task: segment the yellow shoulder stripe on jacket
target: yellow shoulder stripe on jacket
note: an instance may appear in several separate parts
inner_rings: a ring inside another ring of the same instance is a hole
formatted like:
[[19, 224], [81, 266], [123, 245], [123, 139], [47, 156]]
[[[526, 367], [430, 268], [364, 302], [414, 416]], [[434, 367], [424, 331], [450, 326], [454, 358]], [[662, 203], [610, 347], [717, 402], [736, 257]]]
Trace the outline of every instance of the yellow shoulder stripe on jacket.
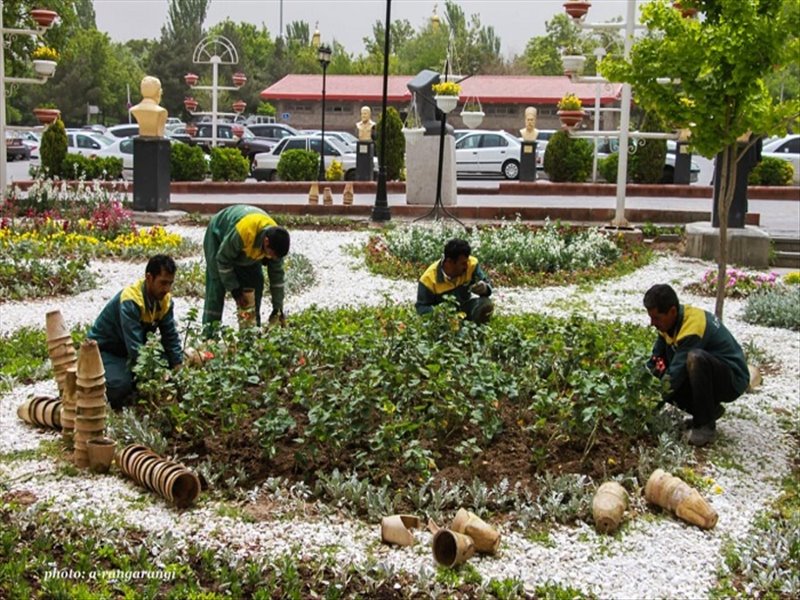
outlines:
[[144, 323], [151, 324], [162, 319], [168, 312], [171, 302], [171, 294], [168, 293], [161, 302], [155, 304], [152, 310], [148, 310], [143, 294], [144, 284], [144, 280], [142, 279], [131, 285], [124, 288], [120, 296], [120, 303], [131, 301], [135, 303], [140, 309], [140, 320]]
[[236, 229], [243, 243], [243, 250], [247, 257], [253, 260], [260, 260], [266, 257], [262, 248], [255, 248], [255, 241], [258, 234], [264, 228], [278, 225], [275, 221], [267, 215], [260, 213], [250, 213], [239, 220], [236, 224]]
[[696, 335], [701, 338], [704, 336], [706, 327], [706, 318], [705, 311], [699, 308], [690, 306], [684, 306], [684, 317], [680, 331], [677, 333], [675, 341], [676, 343], [687, 337]]
[[462, 276], [449, 280], [437, 281], [437, 276], [441, 260], [435, 262], [429, 266], [420, 278], [420, 282], [433, 293], [437, 295], [443, 294], [463, 285], [471, 280], [478, 264], [477, 258], [470, 256], [468, 259], [468, 264], [465, 272]]

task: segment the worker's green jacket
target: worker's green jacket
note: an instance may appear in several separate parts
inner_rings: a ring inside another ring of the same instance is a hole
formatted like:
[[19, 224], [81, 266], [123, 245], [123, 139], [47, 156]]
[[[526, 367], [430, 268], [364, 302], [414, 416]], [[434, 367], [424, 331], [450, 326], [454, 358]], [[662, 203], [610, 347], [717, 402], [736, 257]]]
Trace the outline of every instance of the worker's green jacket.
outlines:
[[453, 295], [461, 306], [467, 303], [471, 297], [470, 287], [480, 281], [485, 281], [488, 287], [487, 296], [491, 295], [492, 290], [488, 278], [480, 267], [476, 257], [469, 256], [467, 268], [464, 274], [458, 277], [451, 279], [446, 276], [442, 267], [443, 258], [430, 265], [419, 279], [417, 299], [415, 307], [418, 314], [423, 315], [431, 312], [434, 306], [441, 303], [446, 295]]
[[211, 219], [208, 228], [212, 232], [217, 246], [216, 259], [220, 279], [226, 291], [232, 291], [241, 287], [235, 273], [235, 267], [246, 267], [261, 263], [266, 263], [273, 310], [283, 310], [285, 276], [282, 259], [267, 259], [263, 249], [263, 244], [267, 228], [277, 226], [276, 222], [260, 209], [244, 205], [235, 205], [222, 210]]
[[147, 334], [158, 330], [161, 335], [161, 341], [170, 367], [183, 362], [180, 340], [175, 323], [171, 295], [167, 294], [160, 302], [148, 296], [145, 289], [145, 280], [141, 279], [134, 284], [125, 288], [111, 299], [98, 316], [88, 334], [88, 338], [96, 340], [101, 352], [107, 352], [120, 357], [128, 357], [131, 365], [135, 364], [140, 348], [146, 341]]
[[668, 333], [660, 332], [654, 345], [648, 367], [653, 371], [657, 357], [662, 357], [667, 368], [663, 376], [669, 378], [671, 394], [678, 390], [687, 378], [686, 362], [689, 352], [694, 349], [700, 349], [709, 353], [729, 366], [733, 374], [733, 387], [738, 394], [743, 394], [749, 383], [749, 370], [742, 349], [734, 337], [715, 315], [700, 308], [680, 304], [678, 308], [678, 314], [673, 331]]

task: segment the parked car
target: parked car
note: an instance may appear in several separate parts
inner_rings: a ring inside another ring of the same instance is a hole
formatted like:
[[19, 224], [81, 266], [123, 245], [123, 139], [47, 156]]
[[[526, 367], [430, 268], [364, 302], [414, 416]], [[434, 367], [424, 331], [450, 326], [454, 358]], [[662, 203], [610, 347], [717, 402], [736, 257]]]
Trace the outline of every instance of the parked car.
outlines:
[[276, 143], [285, 137], [287, 137], [300, 134], [297, 130], [289, 125], [274, 122], [272, 123], [249, 123], [245, 126], [257, 137], [267, 139]]
[[517, 179], [519, 175], [519, 162], [521, 141], [515, 137], [503, 131], [474, 130], [462, 135], [456, 140], [455, 148], [457, 175], [484, 175], [488, 174], [501, 175], [507, 179]]
[[[123, 163], [123, 170], [122, 175], [125, 180], [133, 180], [134, 164], [134, 136], [132, 137], [115, 139], [112, 144], [97, 151], [93, 156], [104, 157], [115, 157], [121, 159]], [[177, 140], [169, 139], [172, 145], [183, 143]], [[206, 155], [207, 160], [210, 158]]]
[[76, 130], [70, 129], [66, 131], [67, 139], [68, 153], [76, 153], [88, 156], [94, 155], [99, 150], [110, 145], [114, 142], [114, 138], [106, 135], [85, 130]]
[[[268, 140], [257, 137], [245, 127], [241, 126], [241, 136], [235, 135], [235, 128], [240, 127], [229, 123], [217, 123], [217, 137], [218, 145], [238, 148], [245, 157], [249, 160], [251, 165], [256, 154], [272, 150], [274, 144]], [[212, 123], [198, 123], [197, 128], [197, 134], [191, 138], [190, 144], [198, 145], [209, 154], [212, 143]]]
[[22, 140], [23, 144], [27, 146], [30, 152], [30, 158], [33, 160], [38, 160], [39, 156], [39, 149], [41, 142], [40, 135], [33, 131], [18, 131], [17, 134]]
[[22, 137], [16, 132], [8, 131], [6, 134], [6, 147], [7, 161], [22, 160], [30, 160], [31, 154], [30, 148], [25, 144]]
[[[349, 152], [356, 152], [357, 148], [358, 138], [349, 132], [343, 131], [329, 131], [325, 130], [325, 137], [333, 137], [343, 144]], [[302, 130], [300, 134], [307, 135], [321, 135], [321, 130]]]
[[800, 134], [793, 134], [785, 137], [767, 141], [763, 144], [762, 153], [762, 158], [769, 157], [776, 158], [787, 161], [792, 165], [794, 170], [793, 177], [793, 183], [797, 184], [800, 183]]
[[118, 138], [125, 138], [138, 135], [139, 133], [139, 127], [138, 123], [131, 123], [129, 124], [120, 124], [112, 126], [108, 128], [108, 133]]
[[[252, 176], [258, 181], [278, 180], [277, 167], [281, 155], [285, 150], [299, 149], [310, 150], [319, 154], [321, 141], [320, 136], [306, 135], [286, 137], [279, 142], [271, 152], [257, 154], [253, 162]], [[348, 151], [337, 139], [325, 137], [325, 165], [327, 170], [333, 160], [340, 160], [346, 180], [355, 180], [357, 154]], [[378, 166], [377, 158], [373, 158], [373, 171], [377, 174]]]
[[176, 127], [185, 126], [185, 123], [181, 119], [174, 117], [168, 117], [166, 122], [165, 127], [166, 132], [168, 132], [176, 128]]

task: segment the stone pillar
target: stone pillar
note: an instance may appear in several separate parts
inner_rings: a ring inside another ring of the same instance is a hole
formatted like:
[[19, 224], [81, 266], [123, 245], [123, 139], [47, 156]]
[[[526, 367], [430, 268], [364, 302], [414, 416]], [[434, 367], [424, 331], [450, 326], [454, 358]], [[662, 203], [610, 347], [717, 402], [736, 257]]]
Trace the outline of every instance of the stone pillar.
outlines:
[[536, 181], [537, 177], [537, 162], [536, 157], [537, 141], [522, 141], [520, 149], [520, 166], [519, 181]]
[[356, 180], [361, 181], [372, 181], [374, 174], [374, 150], [375, 144], [371, 141], [357, 141], [357, 147], [356, 170]]
[[688, 143], [677, 141], [676, 146], [674, 174], [673, 183], [687, 185], [691, 183], [691, 154]]
[[148, 137], [135, 137], [134, 143], [133, 211], [158, 212], [170, 210], [170, 142], [166, 138]]
[[[410, 205], [425, 205], [432, 206], [436, 199], [438, 160], [439, 152], [439, 134], [434, 135], [424, 135], [413, 139], [406, 138], [406, 167], [407, 171], [406, 192], [406, 202]], [[457, 190], [455, 152], [455, 142], [452, 134], [446, 132], [444, 140], [444, 148], [442, 178], [442, 205], [447, 206], [457, 205]]]

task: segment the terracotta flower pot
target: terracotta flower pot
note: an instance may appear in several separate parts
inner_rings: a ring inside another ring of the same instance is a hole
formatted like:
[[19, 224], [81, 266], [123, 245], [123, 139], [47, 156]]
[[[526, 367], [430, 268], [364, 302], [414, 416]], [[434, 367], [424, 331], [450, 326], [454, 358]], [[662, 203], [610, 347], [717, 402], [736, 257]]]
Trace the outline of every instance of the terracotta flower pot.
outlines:
[[559, 110], [557, 113], [563, 125], [568, 128], [572, 128], [582, 121], [585, 115], [584, 110]]
[[44, 9], [34, 9], [29, 12], [32, 19], [41, 27], [50, 27], [55, 19], [59, 16], [55, 11]]
[[184, 105], [187, 111], [191, 113], [195, 112], [198, 106], [198, 102], [192, 98], [190, 97], [184, 99]]
[[241, 87], [247, 82], [247, 78], [245, 74], [241, 72], [236, 72], [232, 77], [233, 84], [237, 87]]
[[78, 356], [77, 373], [79, 379], [95, 379], [105, 374], [104, 368], [98, 345], [95, 340], [87, 339], [81, 345]]
[[447, 567], [453, 567], [465, 562], [474, 555], [476, 549], [473, 539], [468, 536], [446, 529], [440, 529], [434, 534], [432, 547], [435, 560], [440, 564]]
[[185, 75], [184, 78], [185, 83], [190, 86], [195, 86], [199, 80], [199, 76], [195, 74], [190, 72]]
[[678, 478], [660, 469], [656, 469], [650, 477], [645, 487], [645, 497], [647, 501], [672, 511], [681, 519], [705, 529], [714, 528], [718, 520], [718, 514], [696, 490]]
[[87, 443], [87, 451], [90, 470], [97, 473], [107, 473], [113, 460], [116, 448], [116, 441], [106, 437], [89, 440]]
[[596, 529], [604, 534], [613, 533], [621, 524], [624, 512], [628, 504], [628, 496], [626, 491], [618, 482], [610, 481], [602, 484], [598, 489], [593, 499], [592, 506], [593, 516]]
[[198, 477], [192, 472], [187, 469], [183, 469], [169, 477], [166, 484], [169, 499], [179, 508], [185, 508], [191, 505], [196, 499], [200, 491], [200, 482]]
[[233, 110], [238, 114], [242, 113], [246, 108], [248, 104], [244, 101], [242, 100], [238, 100], [234, 102], [233, 101], [232, 106]]
[[451, 525], [451, 530], [468, 536], [473, 539], [476, 551], [488, 554], [495, 554], [499, 547], [501, 537], [498, 531], [475, 514], [462, 508], [457, 513]]
[[591, 6], [591, 2], [581, 1], [568, 1], [563, 4], [563, 6], [568, 15], [574, 19], [583, 19]]
[[37, 119], [42, 125], [46, 125], [50, 124], [54, 122], [59, 118], [61, 113], [59, 109], [45, 108], [34, 108], [33, 112]]
[[418, 517], [411, 515], [391, 515], [393, 516], [383, 517], [381, 521], [381, 538], [384, 543], [396, 544], [402, 546], [408, 546], [413, 545], [415, 541], [411, 529], [420, 528], [421, 522]]
[[[62, 314], [60, 310], [46, 312], [46, 336], [48, 341], [60, 338], [64, 338], [70, 335], [70, 331], [67, 327]], [[54, 109], [46, 109], [49, 110], [56, 110]]]

